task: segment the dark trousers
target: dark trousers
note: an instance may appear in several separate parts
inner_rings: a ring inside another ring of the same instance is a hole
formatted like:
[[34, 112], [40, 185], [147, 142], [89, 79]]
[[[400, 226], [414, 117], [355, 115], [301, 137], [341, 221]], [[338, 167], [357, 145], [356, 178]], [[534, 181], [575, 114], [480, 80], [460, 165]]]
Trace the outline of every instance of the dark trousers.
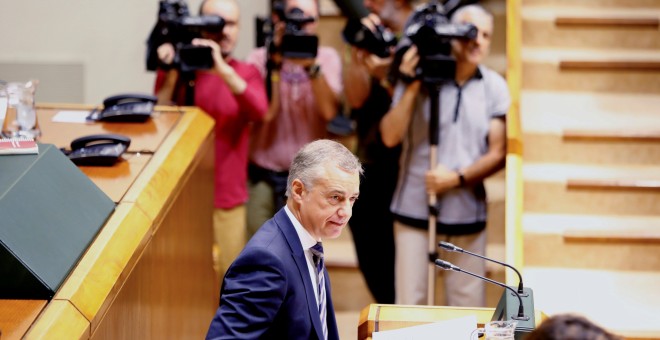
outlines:
[[353, 214], [349, 223], [352, 233], [359, 264], [369, 289], [377, 303], [390, 304], [395, 303], [394, 274], [394, 263], [395, 257], [393, 223], [393, 217], [390, 211], [390, 204], [397, 182], [398, 167], [394, 164], [373, 164], [363, 164], [364, 174], [360, 186], [360, 195], [353, 208]]

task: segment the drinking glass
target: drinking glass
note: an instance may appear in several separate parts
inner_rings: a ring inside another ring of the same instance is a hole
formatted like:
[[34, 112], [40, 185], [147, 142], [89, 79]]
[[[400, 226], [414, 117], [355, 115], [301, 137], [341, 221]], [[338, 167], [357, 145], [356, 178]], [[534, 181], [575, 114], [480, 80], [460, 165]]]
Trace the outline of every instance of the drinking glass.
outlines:
[[6, 87], [8, 95], [8, 106], [15, 114], [15, 121], [8, 126], [9, 135], [13, 137], [17, 137], [36, 138], [40, 135], [40, 131], [38, 127], [35, 105], [35, 94], [38, 81], [31, 80], [25, 83], [19, 82], [14, 82], [8, 83]]
[[0, 138], [4, 137], [3, 131], [5, 130], [5, 126], [4, 124], [8, 107], [9, 99], [8, 93], [7, 90], [6, 83], [2, 82], [0, 82]]

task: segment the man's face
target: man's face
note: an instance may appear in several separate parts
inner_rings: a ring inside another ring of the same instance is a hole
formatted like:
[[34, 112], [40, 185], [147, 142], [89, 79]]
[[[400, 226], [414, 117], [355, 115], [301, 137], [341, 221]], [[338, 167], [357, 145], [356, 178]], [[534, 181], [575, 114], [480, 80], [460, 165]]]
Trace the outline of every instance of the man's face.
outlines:
[[237, 5], [234, 1], [226, 0], [210, 0], [205, 2], [202, 11], [202, 15], [217, 15], [223, 18], [225, 22], [224, 28], [221, 34], [205, 34], [203, 38], [211, 39], [217, 42], [220, 46], [223, 57], [226, 57], [232, 53], [235, 47], [238, 34], [238, 22], [240, 13]]
[[352, 215], [352, 207], [359, 194], [359, 173], [350, 173], [334, 165], [328, 165], [323, 168], [322, 173], [311, 188], [307, 188], [298, 179], [299, 185], [303, 186], [299, 200], [301, 224], [316, 240], [339, 237]]
[[452, 41], [452, 47], [454, 56], [459, 63], [463, 62], [476, 65], [480, 64], [489, 53], [493, 28], [493, 23], [491, 18], [484, 14], [476, 13], [469, 13], [465, 12], [459, 22], [462, 23], [470, 23], [476, 26], [478, 30], [477, 38], [474, 40], [466, 41], [456, 39]]
[[317, 19], [313, 22], [307, 23], [303, 28], [306, 33], [312, 35], [317, 33], [318, 17], [318, 10], [316, 0], [287, 0], [285, 7], [285, 13], [289, 13], [290, 9], [297, 8], [301, 9], [306, 17], [313, 17]]

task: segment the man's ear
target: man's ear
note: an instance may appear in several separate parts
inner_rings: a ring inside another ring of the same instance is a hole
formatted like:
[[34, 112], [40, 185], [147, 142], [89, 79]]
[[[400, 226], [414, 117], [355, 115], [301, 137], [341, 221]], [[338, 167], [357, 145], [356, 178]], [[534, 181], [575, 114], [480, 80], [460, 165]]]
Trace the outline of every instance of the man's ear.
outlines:
[[294, 200], [301, 200], [304, 198], [305, 192], [306, 194], [304, 183], [300, 180], [295, 178], [292, 182], [292, 191], [291, 189], [292, 195]]

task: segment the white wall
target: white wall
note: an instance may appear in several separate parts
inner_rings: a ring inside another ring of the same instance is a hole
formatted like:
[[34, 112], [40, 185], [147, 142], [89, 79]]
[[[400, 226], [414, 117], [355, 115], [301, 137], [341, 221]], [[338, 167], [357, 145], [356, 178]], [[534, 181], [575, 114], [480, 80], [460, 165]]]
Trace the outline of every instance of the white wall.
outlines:
[[[107, 96], [123, 92], [152, 92], [154, 73], [145, 71], [145, 42], [156, 21], [159, 1], [152, 0], [0, 0], [0, 79], [11, 81], [24, 81], [39, 76], [32, 74], [17, 75], [6, 70], [3, 78], [2, 70], [17, 64], [36, 64], [35, 70], [42, 69], [44, 64], [56, 68], [60, 65], [82, 65], [83, 94], [72, 97], [81, 98], [83, 103], [98, 104]], [[242, 60], [254, 46], [254, 16], [267, 14], [269, 0], [238, 0], [241, 10], [241, 31], [235, 55]], [[45, 84], [43, 82], [37, 92], [37, 100], [48, 97], [50, 102], [59, 101], [48, 93], [48, 88], [59, 87], [61, 84]], [[191, 14], [196, 15], [201, 0], [188, 1]], [[6, 79], [9, 73], [20, 79]], [[69, 91], [82, 91], [72, 87]]]

